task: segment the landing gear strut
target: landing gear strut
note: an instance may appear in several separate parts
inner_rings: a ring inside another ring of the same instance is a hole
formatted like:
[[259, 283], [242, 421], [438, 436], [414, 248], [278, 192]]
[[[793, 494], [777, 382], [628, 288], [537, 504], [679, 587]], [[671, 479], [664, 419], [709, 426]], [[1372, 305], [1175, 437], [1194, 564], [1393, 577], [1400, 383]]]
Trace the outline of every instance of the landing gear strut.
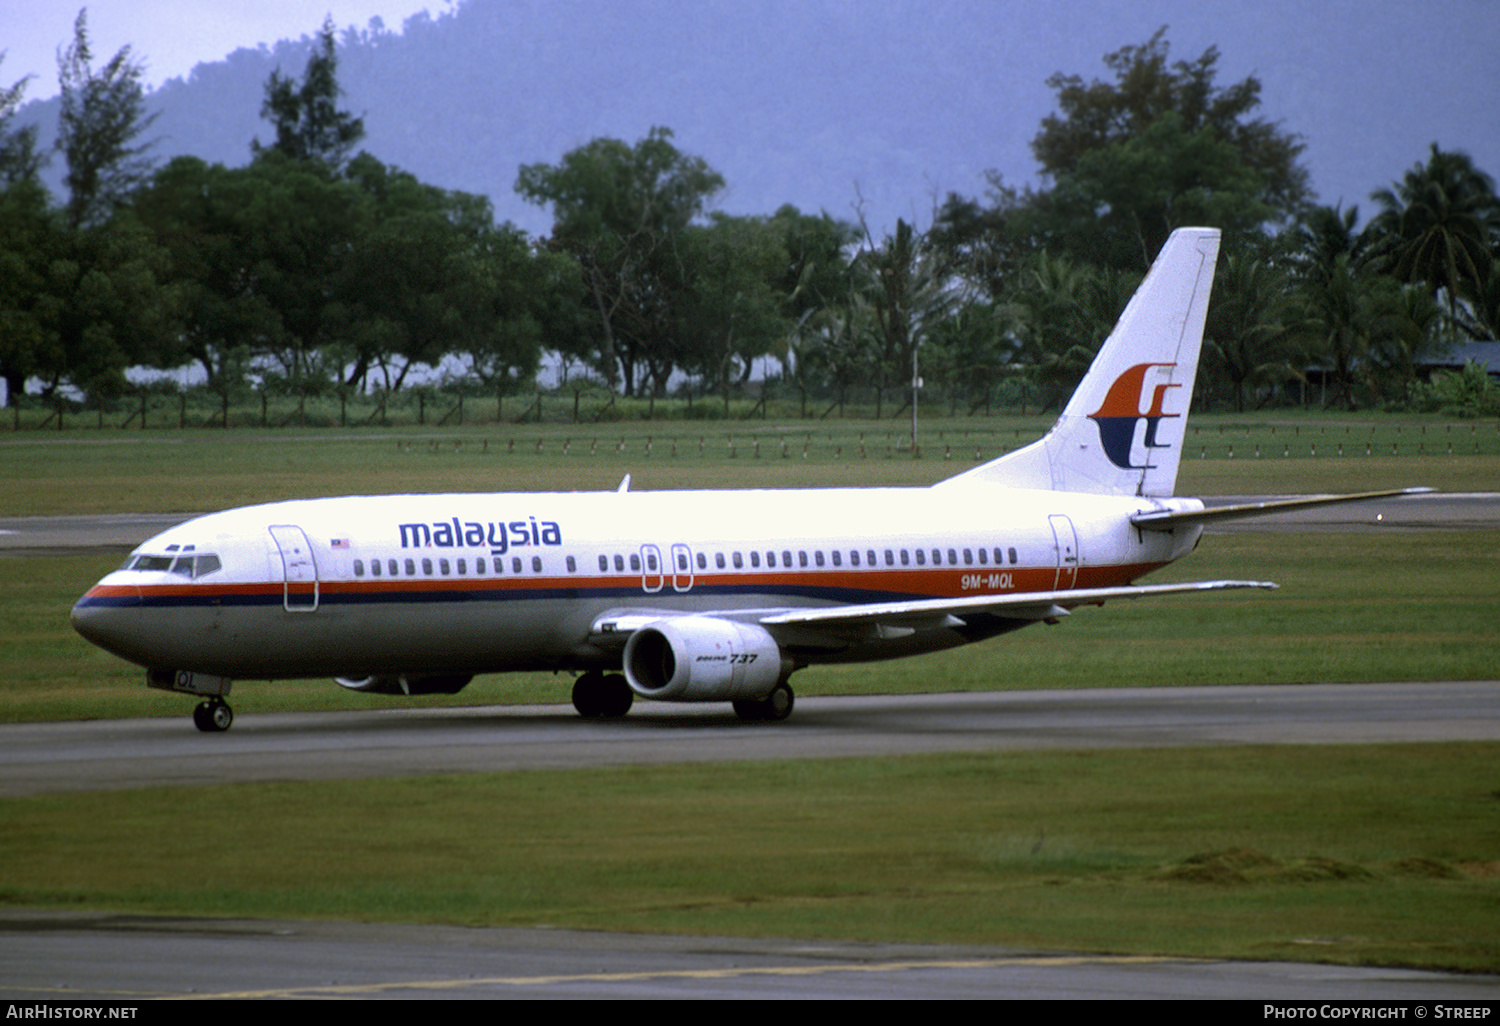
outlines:
[[230, 706], [220, 698], [212, 698], [200, 702], [193, 710], [193, 721], [198, 730], [205, 732], [221, 732], [229, 729], [233, 721], [233, 712]]
[[604, 674], [597, 671], [589, 671], [581, 675], [575, 682], [572, 693], [572, 701], [579, 714], [585, 718], [619, 718], [627, 714], [633, 703], [634, 693], [622, 674]]
[[737, 715], [744, 721], [761, 721], [780, 722], [788, 718], [793, 709], [795, 698], [789, 684], [784, 681], [777, 684], [766, 698], [761, 700], [735, 700], [732, 704]]

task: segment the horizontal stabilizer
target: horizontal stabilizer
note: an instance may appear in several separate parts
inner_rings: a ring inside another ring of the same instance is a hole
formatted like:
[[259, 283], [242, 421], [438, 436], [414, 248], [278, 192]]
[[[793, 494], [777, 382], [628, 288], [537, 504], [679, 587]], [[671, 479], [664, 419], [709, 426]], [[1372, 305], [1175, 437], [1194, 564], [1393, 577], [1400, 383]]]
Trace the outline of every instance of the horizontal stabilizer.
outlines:
[[1131, 516], [1131, 522], [1139, 528], [1151, 530], [1171, 530], [1176, 528], [1288, 512], [1300, 509], [1430, 493], [1434, 489], [1421, 487], [1376, 491], [1343, 495], [1314, 496], [1240, 504], [1197, 510], [1144, 512]]

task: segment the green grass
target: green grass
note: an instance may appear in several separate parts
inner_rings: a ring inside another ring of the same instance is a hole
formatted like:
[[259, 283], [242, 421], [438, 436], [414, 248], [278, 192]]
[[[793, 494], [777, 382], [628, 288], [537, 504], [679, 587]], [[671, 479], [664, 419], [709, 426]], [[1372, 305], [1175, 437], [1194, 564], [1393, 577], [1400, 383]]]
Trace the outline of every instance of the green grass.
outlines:
[[1500, 744], [1232, 748], [994, 754], [511, 773], [457, 777], [161, 789], [0, 801], [0, 901], [15, 906], [83, 907], [135, 913], [314, 918], [997, 945], [1050, 950], [1408, 965], [1491, 971], [1500, 970]]
[[[628, 471], [637, 489], [797, 487], [929, 484], [1028, 443], [1049, 423], [1040, 417], [934, 419], [922, 426], [921, 458], [912, 458], [906, 426], [888, 421], [747, 422], [631, 422], [579, 425], [490, 425], [462, 428], [248, 430], [0, 432], [0, 515], [204, 511], [288, 498], [406, 492], [613, 489]], [[1194, 418], [1177, 491], [1187, 495], [1358, 490], [1420, 484], [1447, 490], [1500, 490], [1500, 431], [1494, 422], [1438, 422], [1402, 418], [1301, 420], [1294, 424], [1220, 417]], [[1335, 447], [1349, 441], [1341, 458]]]

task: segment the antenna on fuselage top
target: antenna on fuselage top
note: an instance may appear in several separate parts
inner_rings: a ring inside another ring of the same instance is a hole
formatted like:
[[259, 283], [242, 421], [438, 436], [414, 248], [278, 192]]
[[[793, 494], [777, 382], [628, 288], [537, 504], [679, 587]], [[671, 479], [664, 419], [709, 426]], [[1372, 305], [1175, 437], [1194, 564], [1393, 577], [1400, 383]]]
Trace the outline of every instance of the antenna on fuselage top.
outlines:
[[628, 492], [631, 481], [631, 475], [626, 473], [617, 489], [617, 493], [624, 493]]

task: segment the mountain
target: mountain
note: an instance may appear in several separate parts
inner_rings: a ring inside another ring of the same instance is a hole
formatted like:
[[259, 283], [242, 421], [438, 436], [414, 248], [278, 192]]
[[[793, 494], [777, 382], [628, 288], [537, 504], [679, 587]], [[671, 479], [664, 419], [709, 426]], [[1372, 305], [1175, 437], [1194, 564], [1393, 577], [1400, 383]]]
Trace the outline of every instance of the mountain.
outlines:
[[[434, 185], [488, 195], [501, 217], [540, 235], [550, 228], [549, 212], [524, 204], [512, 190], [521, 163], [555, 163], [565, 152], [601, 135], [635, 142], [657, 124], [673, 129], [679, 149], [703, 157], [728, 180], [718, 207], [736, 214], [771, 213], [785, 203], [851, 220], [862, 196], [873, 231], [891, 228], [897, 216], [923, 220], [947, 190], [976, 194], [983, 188], [982, 170], [1005, 156], [1005, 147], [973, 157], [975, 135], [1012, 136], [1011, 157], [1026, 162], [1025, 145], [1047, 106], [1040, 80], [1039, 108], [1010, 127], [971, 122], [976, 84], [961, 68], [974, 59], [972, 36], [952, 33], [951, 19], [931, 16], [941, 3], [817, 6], [772, 0], [745, 7], [658, 0], [600, 4], [594, 0], [470, 0], [444, 14], [413, 16], [398, 33], [379, 24], [339, 34], [339, 76], [347, 108], [366, 120], [364, 149]], [[158, 157], [191, 155], [233, 166], [249, 160], [251, 139], [274, 134], [259, 113], [266, 80], [274, 69], [300, 78], [313, 42], [312, 34], [269, 48], [243, 49], [156, 89], [148, 96]], [[21, 117], [55, 133], [56, 99], [26, 106]]]

